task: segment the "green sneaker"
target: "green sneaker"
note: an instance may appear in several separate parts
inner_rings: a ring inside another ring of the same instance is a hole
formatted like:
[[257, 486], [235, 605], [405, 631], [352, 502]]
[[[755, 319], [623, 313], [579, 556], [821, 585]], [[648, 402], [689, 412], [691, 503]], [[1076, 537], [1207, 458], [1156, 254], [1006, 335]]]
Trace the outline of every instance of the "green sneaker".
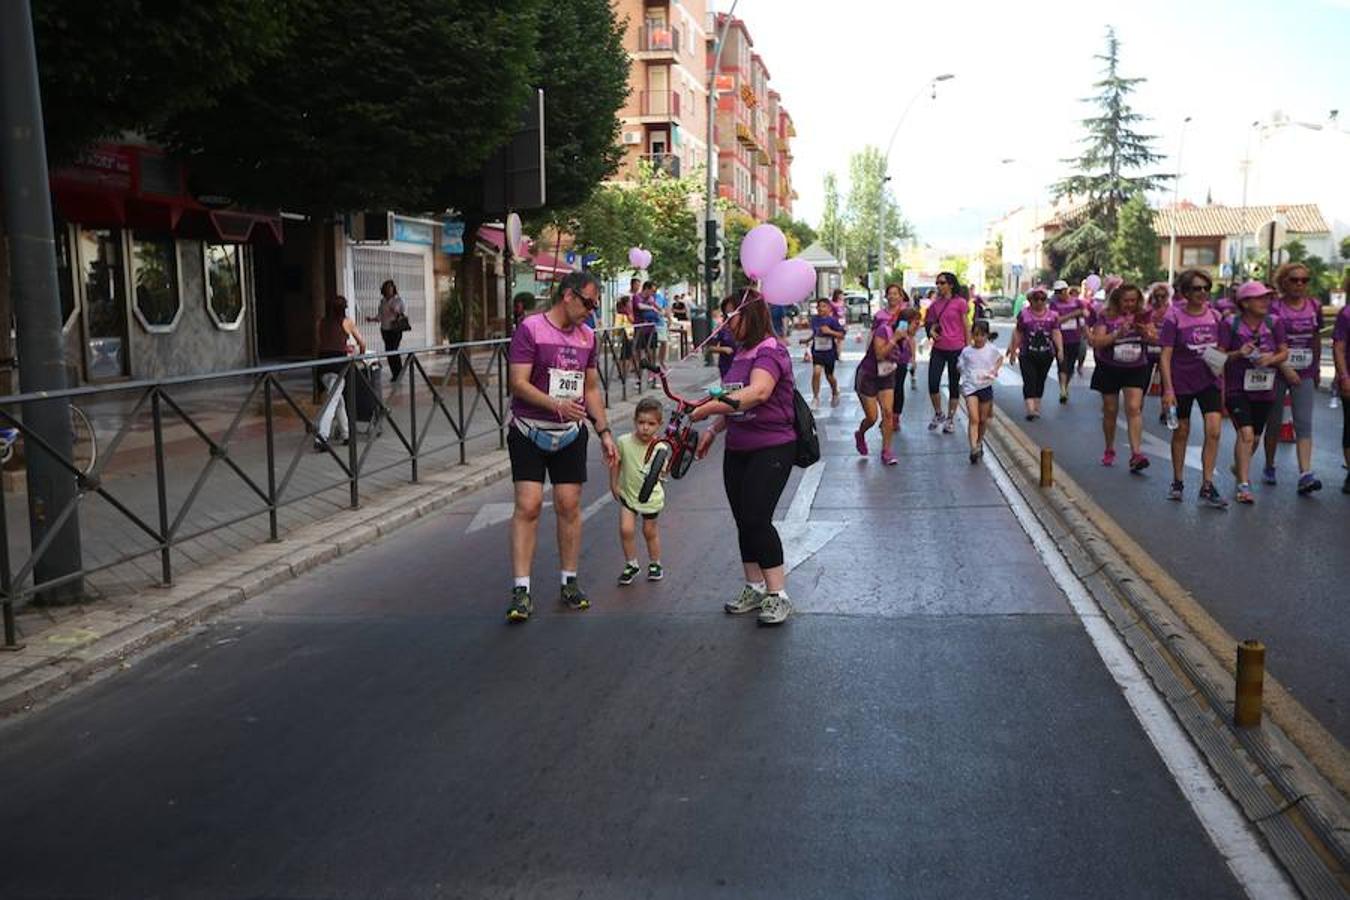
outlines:
[[754, 611], [761, 607], [766, 595], [747, 584], [742, 589], [736, 599], [728, 601], [724, 604], [725, 611], [731, 614], [742, 614]]
[[512, 588], [511, 602], [507, 614], [507, 621], [511, 623], [518, 623], [528, 621], [532, 611], [532, 601], [528, 589], [522, 586]]
[[647, 571], [647, 581], [654, 582], [662, 580], [664, 576], [662, 564], [653, 562], [649, 564]]
[[622, 586], [631, 585], [635, 580], [641, 569], [636, 564], [626, 563], [618, 579], [618, 584]]
[[588, 609], [590, 605], [589, 599], [580, 588], [575, 577], [569, 577], [567, 583], [561, 586], [561, 602], [570, 609], [579, 611]]

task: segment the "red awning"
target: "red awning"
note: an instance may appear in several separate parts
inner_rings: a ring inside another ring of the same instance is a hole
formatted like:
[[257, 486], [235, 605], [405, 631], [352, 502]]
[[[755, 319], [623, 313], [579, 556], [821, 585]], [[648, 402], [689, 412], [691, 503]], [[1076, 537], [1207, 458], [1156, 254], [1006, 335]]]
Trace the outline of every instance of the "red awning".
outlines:
[[498, 253], [504, 252], [505, 244], [505, 239], [504, 230], [501, 226], [483, 225], [478, 228], [477, 233], [477, 239], [493, 249]]

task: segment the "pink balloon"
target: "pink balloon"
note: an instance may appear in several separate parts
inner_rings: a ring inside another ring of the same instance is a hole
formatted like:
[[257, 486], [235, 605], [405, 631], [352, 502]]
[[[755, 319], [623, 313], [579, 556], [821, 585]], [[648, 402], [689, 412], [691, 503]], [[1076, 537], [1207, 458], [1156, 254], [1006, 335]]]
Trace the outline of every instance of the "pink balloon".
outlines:
[[1101, 278], [1095, 274], [1090, 274], [1085, 280], [1085, 284], [1089, 291], [1094, 293], [1101, 288], [1102, 284]]
[[816, 284], [816, 271], [810, 263], [798, 258], [780, 261], [761, 279], [761, 292], [767, 302], [774, 305], [787, 306], [796, 304], [810, 297], [814, 292]]
[[751, 279], [763, 279], [776, 266], [785, 260], [787, 249], [787, 240], [780, 229], [770, 224], [762, 224], [751, 230], [742, 241], [739, 258], [744, 271]]
[[650, 267], [653, 257], [651, 251], [644, 249], [640, 250], [641, 256], [641, 268], [645, 270]]
[[628, 259], [631, 266], [635, 269], [642, 269], [646, 267], [643, 261], [643, 255], [645, 251], [637, 247], [632, 247], [628, 253]]

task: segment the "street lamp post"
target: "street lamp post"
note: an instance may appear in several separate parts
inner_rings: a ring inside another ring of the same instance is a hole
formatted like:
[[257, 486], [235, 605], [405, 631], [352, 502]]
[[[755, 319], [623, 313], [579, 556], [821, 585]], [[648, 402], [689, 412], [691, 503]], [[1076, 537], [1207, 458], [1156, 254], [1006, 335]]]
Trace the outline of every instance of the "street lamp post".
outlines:
[[932, 98], [936, 98], [936, 83], [953, 79], [955, 75], [951, 73], [944, 73], [928, 80], [915, 94], [906, 106], [895, 126], [889, 139], [883, 159], [882, 177], [879, 185], [878, 208], [878, 286], [884, 291], [884, 287], [881, 283], [884, 278], [885, 266], [886, 186], [890, 179], [888, 175], [890, 155], [895, 141], [904, 123], [914, 106], [926, 90], [930, 91]]
[[[714, 215], [716, 180], [714, 130], [717, 94], [716, 82], [726, 38], [734, 19], [734, 13], [739, 0], [733, 0], [716, 40], [708, 78], [707, 95], [706, 147], [707, 151], [706, 172], [705, 239], [708, 245], [716, 239], [716, 221]], [[706, 293], [706, 309], [709, 334], [712, 328], [715, 303], [715, 282], [707, 265], [708, 251], [705, 246], [704, 263], [704, 281]], [[723, 264], [729, 269], [733, 261], [725, 260]]]
[[1245, 241], [1247, 230], [1248, 178], [1251, 165], [1251, 139], [1252, 131], [1260, 126], [1260, 120], [1255, 120], [1251, 124], [1247, 132], [1246, 150], [1242, 161], [1243, 179], [1242, 200], [1239, 225], [1240, 229], [1237, 265], [1234, 272], [1235, 278], [1245, 277], [1246, 272], [1245, 249]]
[[1179, 144], [1176, 173], [1174, 177], [1174, 187], [1172, 209], [1172, 214], [1169, 218], [1170, 228], [1168, 275], [1167, 281], [1169, 285], [1174, 281], [1177, 232], [1176, 223], [1177, 207], [1179, 200], [1179, 187], [1182, 176], [1182, 161], [1187, 127], [1193, 118], [1188, 116], [1183, 119]]

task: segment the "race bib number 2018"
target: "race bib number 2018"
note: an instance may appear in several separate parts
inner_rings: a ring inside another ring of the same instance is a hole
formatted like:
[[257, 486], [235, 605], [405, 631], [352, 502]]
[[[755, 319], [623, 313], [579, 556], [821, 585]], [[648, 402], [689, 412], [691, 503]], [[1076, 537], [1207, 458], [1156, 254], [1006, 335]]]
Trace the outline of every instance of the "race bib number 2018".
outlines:
[[1313, 363], [1313, 350], [1310, 348], [1291, 348], [1289, 352], [1288, 365], [1292, 368], [1298, 370], [1302, 370], [1310, 367]]
[[558, 400], [569, 400], [581, 398], [584, 392], [584, 371], [558, 368], [549, 368], [549, 388], [548, 392], [551, 397]]

